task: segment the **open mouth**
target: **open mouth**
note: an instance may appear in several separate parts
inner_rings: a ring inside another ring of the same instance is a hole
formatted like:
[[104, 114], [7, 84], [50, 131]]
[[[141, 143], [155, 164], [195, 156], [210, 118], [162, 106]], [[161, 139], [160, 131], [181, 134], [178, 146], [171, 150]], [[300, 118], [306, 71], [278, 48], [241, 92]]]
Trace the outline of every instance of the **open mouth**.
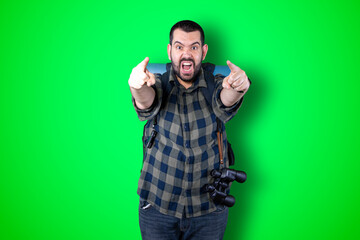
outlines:
[[193, 69], [193, 62], [191, 61], [182, 61], [181, 63], [181, 67], [182, 71], [186, 74], [187, 73], [191, 73]]

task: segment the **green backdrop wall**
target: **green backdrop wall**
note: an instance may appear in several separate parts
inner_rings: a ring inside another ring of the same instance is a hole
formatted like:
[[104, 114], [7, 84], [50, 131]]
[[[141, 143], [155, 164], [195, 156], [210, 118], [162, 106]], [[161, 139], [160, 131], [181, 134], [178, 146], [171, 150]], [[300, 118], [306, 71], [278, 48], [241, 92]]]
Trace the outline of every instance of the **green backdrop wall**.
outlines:
[[238, 114], [227, 126], [229, 138], [235, 148], [237, 169], [246, 171], [248, 175], [247, 183], [233, 185], [232, 192], [238, 201], [231, 210], [225, 239], [360, 239], [359, 148], [359, 37], [360, 31], [359, 4], [355, 1], [312, 0], [296, 1], [275, 0], [269, 1], [230, 1], [1, 1], [0, 6], [0, 97], [1, 101], [0, 202], [0, 239], [22, 239], [46, 240], [65, 239], [139, 239], [137, 182], [140, 174], [142, 149], [141, 140], [143, 122], [139, 121], [131, 103], [131, 96], [127, 82], [132, 68], [147, 56], [154, 63], [168, 63], [166, 51], [169, 30], [175, 22], [185, 19], [197, 20], [204, 28], [209, 49], [206, 61], [224, 66], [228, 58], [247, 72], [252, 81], [252, 85]]

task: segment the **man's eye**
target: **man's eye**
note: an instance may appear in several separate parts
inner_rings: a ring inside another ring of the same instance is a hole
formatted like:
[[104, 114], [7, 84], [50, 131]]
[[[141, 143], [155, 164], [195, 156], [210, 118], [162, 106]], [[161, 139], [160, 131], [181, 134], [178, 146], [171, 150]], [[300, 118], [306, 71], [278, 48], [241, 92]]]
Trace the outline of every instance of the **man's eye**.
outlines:
[[192, 49], [193, 50], [197, 50], [199, 48], [197, 46], [193, 46]]
[[180, 46], [176, 46], [176, 50], [177, 49], [179, 50], [183, 48]]

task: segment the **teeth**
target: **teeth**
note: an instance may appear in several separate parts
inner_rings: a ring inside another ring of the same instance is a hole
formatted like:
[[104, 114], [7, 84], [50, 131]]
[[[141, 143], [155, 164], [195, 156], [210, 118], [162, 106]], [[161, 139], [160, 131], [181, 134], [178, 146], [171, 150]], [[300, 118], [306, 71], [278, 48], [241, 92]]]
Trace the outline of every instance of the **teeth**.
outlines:
[[191, 63], [183, 63], [183, 65], [191, 65]]

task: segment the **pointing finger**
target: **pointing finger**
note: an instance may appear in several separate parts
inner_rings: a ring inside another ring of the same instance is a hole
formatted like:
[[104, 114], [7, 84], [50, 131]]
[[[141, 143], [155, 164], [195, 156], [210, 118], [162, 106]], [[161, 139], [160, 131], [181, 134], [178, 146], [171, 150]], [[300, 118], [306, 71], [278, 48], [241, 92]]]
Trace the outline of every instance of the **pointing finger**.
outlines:
[[145, 70], [149, 62], [149, 57], [146, 57], [143, 61], [139, 63], [137, 67], [138, 67], [144, 71], [145, 73]]
[[234, 64], [228, 60], [227, 59], [227, 64], [231, 71], [231, 72], [236, 71], [240, 68], [238, 67]]

